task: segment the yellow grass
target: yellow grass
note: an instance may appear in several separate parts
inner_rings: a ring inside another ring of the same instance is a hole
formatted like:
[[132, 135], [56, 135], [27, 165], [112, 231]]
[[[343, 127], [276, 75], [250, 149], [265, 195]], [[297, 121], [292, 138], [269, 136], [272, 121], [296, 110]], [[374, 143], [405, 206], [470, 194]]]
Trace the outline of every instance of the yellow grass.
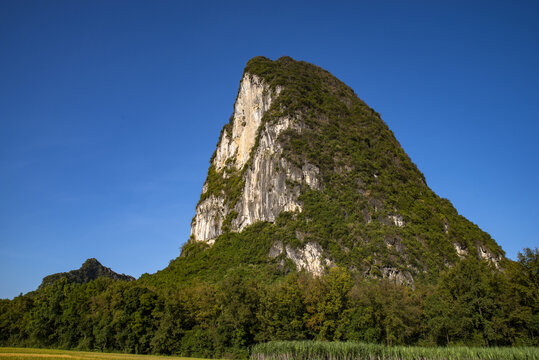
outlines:
[[77, 351], [59, 350], [24, 348], [10, 348], [0, 347], [0, 359], [5, 360], [51, 360], [55, 359], [70, 360], [155, 360], [203, 360], [199, 359], [180, 357], [144, 355], [138, 355], [115, 353], [87, 352]]

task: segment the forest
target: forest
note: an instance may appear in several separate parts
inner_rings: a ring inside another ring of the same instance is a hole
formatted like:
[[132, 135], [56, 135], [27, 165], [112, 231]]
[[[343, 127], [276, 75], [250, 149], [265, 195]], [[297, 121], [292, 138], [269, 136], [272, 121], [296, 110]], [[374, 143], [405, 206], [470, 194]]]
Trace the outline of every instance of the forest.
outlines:
[[101, 278], [82, 284], [71, 282], [64, 277], [36, 291], [0, 302], [0, 346], [34, 347], [124, 352], [142, 354], [167, 354], [219, 358], [248, 358], [252, 345], [279, 340], [355, 341], [388, 345], [452, 346], [457, 345], [490, 347], [495, 346], [537, 346], [539, 330], [539, 250], [523, 249], [517, 261], [507, 263], [502, 271], [485, 261], [471, 256], [443, 272], [435, 284], [418, 281], [410, 285], [399, 284], [394, 281], [358, 277], [344, 268], [333, 267], [323, 277], [315, 277], [303, 271], [292, 271], [283, 277], [273, 278], [249, 265], [229, 270], [218, 282], [202, 281], [175, 288], [156, 287], [142, 280], [126, 281]]

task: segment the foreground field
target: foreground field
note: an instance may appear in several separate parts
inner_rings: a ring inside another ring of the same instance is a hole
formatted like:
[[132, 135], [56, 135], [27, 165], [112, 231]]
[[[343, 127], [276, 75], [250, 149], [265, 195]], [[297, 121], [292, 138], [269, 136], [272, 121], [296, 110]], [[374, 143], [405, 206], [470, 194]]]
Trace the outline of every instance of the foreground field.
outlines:
[[445, 348], [407, 347], [402, 346], [390, 347], [381, 345], [350, 342], [288, 341], [279, 341], [255, 345], [252, 350], [251, 359], [256, 360], [361, 360], [481, 360], [539, 360], [539, 348], [533, 347], [494, 347], [490, 348], [476, 347], [449, 347]]
[[47, 360], [58, 359], [81, 360], [106, 360], [110, 359], [115, 360], [203, 360], [199, 359], [180, 357], [156, 356], [148, 355], [138, 355], [114, 353], [87, 352], [63, 350], [37, 349], [23, 348], [0, 348], [0, 359], [13, 360]]
[[[503, 360], [507, 359], [516, 360], [539, 360], [539, 348], [530, 347], [510, 348], [479, 348], [461, 347], [439, 348], [405, 347], [388, 347], [380, 345], [353, 343], [298, 341], [290, 342], [273, 342], [257, 345], [253, 347], [251, 359], [256, 360]], [[21, 348], [0, 348], [0, 360], [50, 360], [54, 359], [85, 360], [205, 360], [192, 358], [146, 355], [139, 355], [115, 353], [85, 352], [79, 351]]]

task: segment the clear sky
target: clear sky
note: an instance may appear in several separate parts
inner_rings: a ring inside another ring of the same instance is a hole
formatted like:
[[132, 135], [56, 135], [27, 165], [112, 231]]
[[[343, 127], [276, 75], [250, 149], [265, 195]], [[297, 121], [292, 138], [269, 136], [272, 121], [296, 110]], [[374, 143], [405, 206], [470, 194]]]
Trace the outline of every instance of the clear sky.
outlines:
[[450, 199], [459, 212], [491, 234], [512, 259], [522, 248], [539, 246], [537, 231], [539, 218], [539, 1], [239, 1], [142, 1], [128, 0], [54, 1], [0, 0], [0, 298], [9, 298], [35, 289], [47, 274], [79, 268], [86, 258], [94, 257], [117, 272], [138, 276], [165, 268], [189, 236], [190, 223], [220, 131], [230, 116], [244, 65], [252, 57], [261, 55], [274, 59], [286, 55], [320, 65], [345, 82], [384, 119], [438, 195]]

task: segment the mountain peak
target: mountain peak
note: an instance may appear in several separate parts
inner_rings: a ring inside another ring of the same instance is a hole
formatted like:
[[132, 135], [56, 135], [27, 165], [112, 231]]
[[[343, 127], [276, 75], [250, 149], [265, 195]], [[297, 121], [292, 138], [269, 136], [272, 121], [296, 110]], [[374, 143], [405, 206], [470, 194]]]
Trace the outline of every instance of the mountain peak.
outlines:
[[82, 264], [81, 269], [95, 267], [102, 267], [102, 264], [95, 258], [89, 258]]
[[123, 274], [119, 274], [104, 266], [95, 258], [89, 258], [83, 263], [79, 269], [66, 272], [58, 273], [46, 276], [39, 287], [39, 289], [46, 287], [64, 277], [70, 282], [82, 284], [82, 283], [86, 283], [101, 277], [109, 278], [114, 280], [129, 281], [135, 280], [135, 278], [131, 276]]
[[[471, 255], [487, 259], [498, 266], [503, 257], [503, 251], [490, 236], [460, 215], [448, 200], [440, 198], [428, 187], [422, 174], [404, 151], [379, 114], [358, 98], [352, 89], [320, 67], [284, 56], [275, 61], [260, 56], [249, 60], [245, 68], [231, 118], [222, 130], [192, 223], [190, 243], [202, 242], [211, 245], [227, 234], [240, 233], [258, 223], [269, 224], [279, 235], [267, 241], [268, 257], [282, 264], [287, 258], [297, 267], [319, 275], [328, 267], [339, 265], [354, 269], [366, 276], [394, 278], [401, 282], [411, 282], [414, 277], [435, 273]], [[246, 241], [261, 241], [254, 238]]]

